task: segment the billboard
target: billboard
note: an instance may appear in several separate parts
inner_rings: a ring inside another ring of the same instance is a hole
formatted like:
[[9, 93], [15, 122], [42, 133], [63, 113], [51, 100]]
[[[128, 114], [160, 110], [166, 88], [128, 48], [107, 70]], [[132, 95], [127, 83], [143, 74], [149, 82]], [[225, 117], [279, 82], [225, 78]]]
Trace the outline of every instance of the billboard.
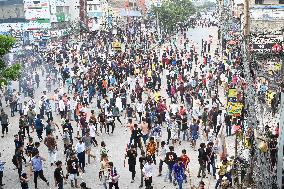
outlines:
[[40, 23], [43, 19], [44, 20], [50, 21], [50, 7], [49, 0], [39, 0], [35, 1], [31, 0], [24, 0], [24, 2], [25, 18], [28, 20], [37, 22], [39, 21]]
[[253, 20], [274, 21], [284, 20], [284, 6], [255, 6], [250, 9], [250, 19]]
[[283, 51], [284, 44], [283, 41], [283, 36], [281, 35], [258, 35], [251, 38], [251, 43], [250, 48], [251, 52], [258, 53], [279, 53], [279, 51]]

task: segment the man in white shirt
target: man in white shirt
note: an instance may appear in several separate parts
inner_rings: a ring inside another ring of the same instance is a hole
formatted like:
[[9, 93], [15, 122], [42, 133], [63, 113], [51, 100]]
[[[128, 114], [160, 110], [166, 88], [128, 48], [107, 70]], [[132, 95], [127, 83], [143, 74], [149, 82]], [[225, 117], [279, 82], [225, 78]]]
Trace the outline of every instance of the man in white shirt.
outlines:
[[144, 166], [142, 170], [145, 180], [145, 187], [147, 188], [151, 188], [152, 181], [153, 171], [153, 162], [151, 158], [149, 158], [148, 160], [147, 158], [147, 162]]
[[65, 104], [62, 98], [60, 96], [59, 105], [59, 111], [61, 116], [61, 120], [64, 116], [65, 112]]
[[25, 100], [23, 105], [21, 110], [20, 108], [21, 114], [22, 112], [24, 116], [27, 116], [27, 113], [29, 109], [29, 107], [26, 101]]
[[[77, 120], [75, 119], [76, 117], [76, 112], [77, 102], [76, 99], [75, 101], [73, 97], [71, 100], [70, 98], [70, 105], [71, 113], [73, 116], [74, 118], [76, 122]], [[72, 116], [71, 117], [71, 121], [73, 121]]]
[[178, 111], [179, 106], [174, 102], [171, 104], [170, 105], [170, 109], [172, 114], [175, 115], [176, 115], [176, 114]]
[[165, 141], [162, 141], [161, 143], [161, 147], [159, 151], [158, 156], [160, 160], [159, 167], [159, 172], [158, 176], [161, 176], [162, 174], [162, 167], [165, 160], [166, 155], [167, 151], [167, 148], [165, 144], [166, 144]]
[[53, 91], [56, 93], [54, 94], [53, 98], [55, 105], [55, 110], [53, 111], [58, 112], [59, 102], [59, 98], [58, 91], [57, 90]]
[[136, 108], [139, 118], [139, 122], [140, 124], [142, 120], [142, 116], [145, 109], [144, 102], [143, 104], [142, 100], [139, 100], [136, 106]]
[[70, 120], [71, 120], [72, 111], [71, 106], [71, 101], [69, 96], [67, 99], [66, 105], [67, 107], [67, 119]]
[[217, 136], [222, 126], [223, 124], [224, 126], [224, 113], [223, 115], [222, 110], [220, 110], [218, 111], [217, 122], [217, 127], [216, 136]]
[[78, 138], [79, 142], [80, 143], [77, 143], [75, 147], [75, 151], [77, 152], [77, 156], [79, 161], [80, 170], [81, 169], [84, 174], [85, 170], [84, 171], [85, 164], [85, 144], [82, 140], [82, 138]]

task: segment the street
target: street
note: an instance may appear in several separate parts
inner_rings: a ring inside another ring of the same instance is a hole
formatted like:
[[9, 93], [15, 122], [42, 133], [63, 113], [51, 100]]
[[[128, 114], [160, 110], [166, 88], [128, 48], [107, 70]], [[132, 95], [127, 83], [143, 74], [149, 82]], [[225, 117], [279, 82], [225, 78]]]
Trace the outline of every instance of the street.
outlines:
[[[105, 141], [109, 150], [109, 160], [114, 162], [114, 164], [120, 175], [119, 184], [120, 188], [138, 189], [140, 184], [140, 177], [139, 162], [136, 166], [136, 172], [137, 172], [134, 183], [130, 183], [131, 179], [131, 174], [128, 170], [128, 165], [124, 166], [124, 157], [126, 145], [129, 141], [129, 131], [118, 123], [113, 135], [101, 134], [103, 135], [96, 137], [99, 145], [101, 141]], [[16, 116], [10, 119], [11, 125], [9, 129], [9, 135], [4, 138], [0, 138], [2, 146], [2, 160], [6, 162], [3, 180], [7, 187], [14, 186], [11, 188], [16, 189], [20, 188], [16, 170], [15, 170], [11, 160], [14, 152], [13, 136], [18, 130], [18, 122], [19, 116], [17, 113]], [[189, 142], [182, 142], [181, 145], [175, 145], [175, 152], [180, 155], [182, 149], [186, 149], [190, 159], [190, 176], [189, 180], [186, 184], [186, 189], [198, 184], [201, 179], [196, 178], [199, 166], [198, 161], [198, 152], [192, 149]], [[96, 161], [91, 160], [91, 164], [86, 166], [86, 173], [80, 175], [80, 179], [79, 183], [84, 180], [90, 188], [103, 188], [98, 178], [100, 165], [97, 157]], [[213, 35], [213, 45], [214, 49], [212, 51], [216, 48], [218, 42], [217, 39], [217, 28], [196, 28], [194, 29], [190, 29], [187, 34], [191, 40], [195, 42], [200, 50], [201, 40], [208, 37], [209, 35]], [[167, 168], [165, 164], [163, 167], [163, 176], [157, 178], [158, 172], [158, 165], [156, 165], [154, 170], [153, 183], [155, 189], [170, 189], [174, 188], [172, 184], [164, 181], [165, 175], [167, 172]], [[51, 167], [47, 160], [44, 165], [44, 174], [51, 184], [52, 189], [54, 184], [53, 173], [55, 167]], [[57, 152], [57, 159], [64, 161], [63, 144], [57, 130], [57, 135], [59, 136], [58, 145], [58, 149], [62, 149]], [[216, 182], [212, 175], [208, 175], [208, 178], [202, 179], [205, 183], [206, 188], [213, 188]], [[41, 78], [40, 88], [36, 90], [36, 102], [42, 94], [42, 91], [45, 85], [44, 78]], [[227, 142], [229, 153], [233, 153], [234, 141], [233, 137], [227, 138]], [[47, 158], [47, 149], [42, 142], [40, 148], [40, 151], [42, 156]], [[39, 188], [46, 189], [48, 188], [44, 182], [39, 181]], [[99, 158], [99, 147], [96, 147], [92, 152]], [[60, 118], [57, 114], [55, 117], [55, 123], [60, 124]], [[198, 147], [201, 142], [204, 142], [204, 137], [201, 137], [197, 142]], [[29, 177], [30, 181], [29, 183], [31, 188], [33, 187], [33, 177]], [[166, 129], [163, 127], [163, 139], [166, 139]], [[96, 114], [98, 112], [93, 103], [88, 110], [96, 109]], [[165, 90], [162, 90], [161, 95], [167, 97]], [[33, 138], [37, 141], [36, 133], [32, 133]], [[28, 167], [25, 167], [23, 171], [29, 173]], [[17, 82], [14, 82], [12, 87], [17, 88]], [[71, 184], [67, 184], [65, 188], [69, 189]], [[9, 108], [5, 108], [5, 112], [9, 112]], [[124, 118], [121, 123], [127, 123]], [[63, 171], [66, 175], [65, 165]], [[76, 122], [72, 122], [73, 128]], [[163, 78], [163, 82], [165, 82], [165, 78]], [[48, 94], [51, 98], [52, 94]], [[223, 103], [226, 99], [222, 99]]]

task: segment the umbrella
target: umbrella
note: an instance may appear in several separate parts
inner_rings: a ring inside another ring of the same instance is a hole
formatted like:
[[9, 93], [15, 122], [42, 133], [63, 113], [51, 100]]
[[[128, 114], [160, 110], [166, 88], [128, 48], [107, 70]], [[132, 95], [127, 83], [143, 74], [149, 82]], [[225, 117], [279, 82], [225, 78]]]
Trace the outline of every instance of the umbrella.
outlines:
[[236, 41], [232, 40], [231, 40], [227, 43], [230, 45], [236, 45]]

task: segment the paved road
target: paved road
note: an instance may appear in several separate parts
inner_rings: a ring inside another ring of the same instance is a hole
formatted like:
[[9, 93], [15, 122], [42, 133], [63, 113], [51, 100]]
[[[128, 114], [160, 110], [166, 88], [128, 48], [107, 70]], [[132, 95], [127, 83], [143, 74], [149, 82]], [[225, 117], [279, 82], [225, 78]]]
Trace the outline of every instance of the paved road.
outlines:
[[[119, 185], [121, 189], [129, 188], [130, 189], [137, 189], [140, 184], [140, 171], [138, 165], [136, 167], [137, 175], [134, 183], [130, 183], [131, 179], [131, 175], [127, 167], [123, 166], [124, 155], [126, 143], [129, 141], [129, 131], [117, 124], [118, 126], [115, 130], [113, 137], [105, 134], [97, 137], [98, 143], [105, 141], [109, 150], [110, 148], [110, 161], [113, 161], [120, 175]], [[10, 120], [12, 124], [9, 132], [9, 136], [4, 138], [0, 138], [2, 149], [1, 148], [2, 156], [2, 160], [7, 162], [5, 168], [3, 182], [6, 184], [4, 188], [18, 189], [20, 186], [17, 175], [17, 171], [13, 169], [14, 167], [11, 161], [14, 151], [13, 134], [17, 133], [18, 123], [18, 115]], [[180, 156], [182, 148], [187, 150], [191, 160], [190, 171], [192, 173], [191, 182], [189, 182], [185, 185], [184, 189], [190, 188], [190, 184], [196, 184], [201, 180], [196, 177], [199, 166], [197, 160], [198, 152], [193, 150], [188, 142], [182, 142], [182, 145], [176, 147], [176, 153]], [[82, 175], [80, 180], [85, 180], [90, 188], [94, 189], [99, 189], [103, 188], [98, 179], [99, 162], [93, 160], [90, 165], [87, 165], [86, 169], [86, 173]], [[216, 48], [217, 40], [217, 28], [197, 28], [188, 32], [188, 35], [201, 46], [201, 39], [206, 38], [210, 35], [214, 36], [213, 44]], [[154, 171], [153, 184], [155, 189], [174, 189], [173, 185], [166, 182], [164, 182], [164, 176], [166, 172], [165, 165], [162, 177], [155, 177], [158, 173], [158, 164]], [[42, 189], [54, 188], [53, 172], [56, 167], [51, 167], [47, 160], [44, 166], [44, 173], [46, 177], [51, 182], [51, 187], [47, 187], [43, 181], [39, 180], [39, 188]], [[215, 183], [214, 178], [210, 176], [204, 180], [206, 184], [206, 188], [212, 189]], [[47, 148], [42, 144], [39, 151], [42, 155], [47, 157]], [[233, 149], [233, 138], [227, 138], [228, 145], [228, 149]], [[63, 150], [62, 150], [57, 153], [58, 160], [64, 160]], [[34, 188], [33, 179], [31, 177], [29, 182], [30, 188]], [[63, 149], [63, 144], [61, 140], [59, 140], [59, 149]], [[40, 96], [42, 89], [36, 91], [36, 96]], [[92, 151], [98, 156], [98, 147]], [[59, 124], [60, 120], [56, 115], [55, 121]], [[69, 183], [64, 188], [68, 189], [71, 188]], [[166, 132], [163, 128], [164, 138], [166, 137]], [[198, 145], [202, 142], [200, 138], [197, 145]], [[15, 82], [14, 88], [17, 89], [17, 85]], [[37, 140], [34, 132], [33, 137]], [[93, 104], [90, 109], [91, 109], [95, 107]], [[161, 96], [166, 96], [164, 92]], [[41, 86], [45, 86], [43, 82]], [[28, 168], [24, 168], [26, 172]]]

